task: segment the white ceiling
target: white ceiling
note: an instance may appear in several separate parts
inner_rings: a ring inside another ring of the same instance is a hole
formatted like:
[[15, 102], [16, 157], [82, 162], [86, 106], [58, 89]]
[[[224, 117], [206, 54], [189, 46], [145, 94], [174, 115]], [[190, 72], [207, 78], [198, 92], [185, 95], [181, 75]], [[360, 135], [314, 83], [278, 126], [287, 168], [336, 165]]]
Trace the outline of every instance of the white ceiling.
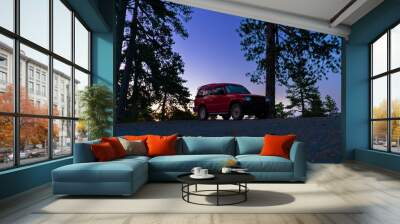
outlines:
[[169, 1], [182, 4], [244, 17], [252, 18], [279, 24], [331, 34], [347, 37], [351, 31], [350, 26], [378, 5], [384, 0], [169, 0]]
[[251, 5], [255, 7], [259, 7], [273, 9], [299, 15], [306, 16], [318, 19], [330, 20], [334, 15], [341, 10], [344, 6], [352, 0], [252, 0], [248, 1], [242, 0], [232, 0], [229, 2], [232, 2]]

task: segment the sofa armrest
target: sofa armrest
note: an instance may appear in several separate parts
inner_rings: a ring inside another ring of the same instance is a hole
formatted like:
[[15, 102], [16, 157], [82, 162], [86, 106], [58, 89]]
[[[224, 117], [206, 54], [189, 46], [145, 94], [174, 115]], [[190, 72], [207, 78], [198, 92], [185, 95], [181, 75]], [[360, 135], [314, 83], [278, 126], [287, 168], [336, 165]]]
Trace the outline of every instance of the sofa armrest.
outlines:
[[293, 177], [295, 181], [305, 181], [306, 179], [307, 161], [305, 148], [303, 142], [295, 141], [292, 146], [290, 152], [290, 159], [293, 163], [294, 169], [293, 173], [294, 173]]
[[91, 145], [94, 144], [101, 142], [97, 140], [93, 141], [79, 143], [75, 143], [74, 148], [73, 159], [73, 163], [78, 163], [95, 162], [96, 160], [91, 150]]

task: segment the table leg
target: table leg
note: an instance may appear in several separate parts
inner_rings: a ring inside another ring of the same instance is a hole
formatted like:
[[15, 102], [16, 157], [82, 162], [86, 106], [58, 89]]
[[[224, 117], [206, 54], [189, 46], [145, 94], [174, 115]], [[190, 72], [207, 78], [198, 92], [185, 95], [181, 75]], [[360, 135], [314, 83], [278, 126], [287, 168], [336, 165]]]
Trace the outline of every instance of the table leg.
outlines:
[[182, 199], [184, 199], [184, 185], [182, 182], [181, 189]]
[[217, 206], [219, 206], [219, 184], [217, 184]]
[[190, 192], [190, 184], [188, 184], [187, 187], [187, 192], [188, 190], [187, 197], [187, 201], [190, 202], [189, 198]]
[[247, 201], [247, 194], [248, 190], [247, 187], [247, 183], [245, 183], [245, 201]]
[[197, 184], [195, 184], [195, 192], [197, 192], [198, 191]]

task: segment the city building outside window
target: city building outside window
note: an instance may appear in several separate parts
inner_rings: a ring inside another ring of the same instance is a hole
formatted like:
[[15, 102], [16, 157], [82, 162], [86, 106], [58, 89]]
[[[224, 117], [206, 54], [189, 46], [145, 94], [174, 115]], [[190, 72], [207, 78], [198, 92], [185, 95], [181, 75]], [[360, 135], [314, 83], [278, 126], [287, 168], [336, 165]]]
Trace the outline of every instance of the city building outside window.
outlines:
[[41, 94], [40, 89], [40, 84], [36, 84], [36, 95], [40, 95]]
[[6, 72], [0, 70], [0, 84], [4, 86], [7, 84], [7, 76]]
[[8, 63], [7, 56], [3, 54], [0, 54], [0, 91], [4, 91], [6, 89], [7, 81], [7, 70], [8, 66], [7, 65]]
[[32, 66], [29, 66], [29, 72], [28, 70], [29, 75], [29, 79], [32, 79], [33, 81], [34, 77], [34, 70]]
[[34, 92], [34, 85], [32, 81], [29, 81], [28, 84], [29, 94], [33, 94]]
[[[0, 30], [0, 85], [0, 122], [2, 126], [0, 134], [0, 170], [8, 169], [25, 165], [72, 155], [74, 142], [86, 140], [86, 127], [79, 122], [79, 112], [70, 105], [79, 105], [79, 92], [90, 84], [90, 32], [85, 24], [80, 20], [71, 7], [60, 0], [19, 0], [18, 13], [10, 12], [10, 21], [19, 21], [15, 30], [0, 20], [0, 26], [8, 31]], [[10, 0], [0, 3], [1, 7], [14, 9], [14, 1]], [[14, 76], [19, 80], [19, 88], [15, 88]], [[16, 104], [19, 111], [14, 110]], [[14, 62], [13, 58], [20, 58]], [[51, 85], [50, 78], [52, 78], [53, 85]], [[16, 66], [20, 67], [15, 71]], [[19, 90], [19, 94], [14, 93]]]

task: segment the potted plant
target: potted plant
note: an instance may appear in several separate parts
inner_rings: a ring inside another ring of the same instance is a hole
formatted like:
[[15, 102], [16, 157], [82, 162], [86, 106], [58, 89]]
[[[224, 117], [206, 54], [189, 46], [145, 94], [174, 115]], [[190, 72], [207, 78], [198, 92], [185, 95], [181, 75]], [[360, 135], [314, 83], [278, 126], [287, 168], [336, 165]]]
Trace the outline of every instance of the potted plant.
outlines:
[[96, 84], [85, 88], [80, 94], [80, 101], [79, 105], [82, 110], [81, 119], [82, 117], [83, 122], [79, 122], [79, 124], [83, 124], [87, 127], [88, 137], [90, 140], [97, 139], [103, 137], [110, 136], [109, 130], [112, 125], [112, 112], [113, 102], [112, 93], [109, 88], [103, 85]]

